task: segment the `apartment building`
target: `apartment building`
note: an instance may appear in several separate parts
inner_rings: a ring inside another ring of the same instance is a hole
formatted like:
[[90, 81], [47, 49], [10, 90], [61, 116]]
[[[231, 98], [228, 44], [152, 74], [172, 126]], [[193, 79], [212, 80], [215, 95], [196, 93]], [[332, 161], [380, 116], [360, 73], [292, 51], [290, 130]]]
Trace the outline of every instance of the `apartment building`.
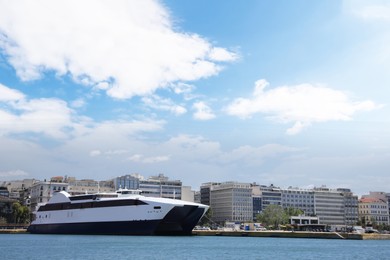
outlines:
[[383, 192], [370, 192], [369, 195], [363, 195], [359, 202], [359, 216], [361, 221], [367, 224], [386, 224], [386, 225], [390, 224], [389, 219], [389, 207], [387, 194]]
[[55, 193], [61, 191], [68, 191], [68, 188], [69, 184], [64, 182], [63, 183], [63, 178], [59, 178], [59, 176], [54, 178], [53, 177], [50, 181], [46, 181], [46, 180], [34, 183], [32, 187], [31, 186], [30, 197], [31, 195], [30, 201], [31, 205], [30, 206], [32, 211], [36, 211], [40, 205], [46, 204], [53, 195]]
[[345, 208], [344, 197], [342, 193], [325, 187], [321, 187], [319, 188], [314, 188], [314, 209], [315, 215], [319, 217], [320, 224], [335, 225], [345, 225]]
[[290, 187], [287, 189], [283, 189], [281, 190], [282, 198], [282, 207], [286, 209], [287, 208], [294, 208], [302, 210], [306, 216], [311, 216], [315, 215], [314, 198], [314, 192], [313, 190], [294, 188]]
[[[179, 180], [171, 180], [163, 174], [160, 174], [156, 176], [152, 176], [146, 179], [141, 175], [137, 174], [126, 175], [117, 177], [113, 180], [115, 184], [116, 189], [124, 188], [131, 189], [138, 189], [142, 191], [142, 195], [152, 197], [159, 197], [177, 199], [182, 199], [182, 182]], [[183, 190], [188, 193], [186, 195], [187, 198], [191, 197], [186, 188]]]
[[252, 189], [251, 184], [247, 183], [229, 182], [217, 184], [210, 187], [210, 205], [212, 209], [213, 215], [212, 217], [213, 221], [221, 223], [228, 221], [238, 222], [253, 221], [253, 210]]
[[269, 205], [282, 205], [282, 192], [280, 188], [275, 186], [272, 183], [270, 186], [260, 185], [259, 187], [260, 191], [260, 195], [262, 199], [262, 210], [263, 210]]

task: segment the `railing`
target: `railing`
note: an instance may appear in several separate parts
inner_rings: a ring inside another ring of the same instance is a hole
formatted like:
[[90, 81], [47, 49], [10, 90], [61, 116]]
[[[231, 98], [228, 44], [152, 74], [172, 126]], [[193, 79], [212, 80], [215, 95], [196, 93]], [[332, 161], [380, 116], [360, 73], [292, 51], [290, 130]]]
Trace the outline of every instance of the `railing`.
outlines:
[[27, 229], [29, 225], [30, 224], [0, 224], [0, 229]]

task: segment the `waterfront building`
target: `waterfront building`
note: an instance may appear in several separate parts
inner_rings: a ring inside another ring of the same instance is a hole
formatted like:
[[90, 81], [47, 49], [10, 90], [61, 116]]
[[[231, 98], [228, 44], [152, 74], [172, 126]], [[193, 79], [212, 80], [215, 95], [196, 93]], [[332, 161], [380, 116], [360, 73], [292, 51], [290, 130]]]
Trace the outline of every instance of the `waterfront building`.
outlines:
[[272, 184], [269, 186], [261, 185], [259, 186], [261, 199], [262, 201], [262, 206], [261, 210], [263, 210], [269, 205], [282, 205], [282, 193], [280, 188], [275, 186]]
[[193, 202], [195, 201], [194, 194], [195, 196], [195, 192], [192, 189], [191, 191], [191, 186], [182, 186], [181, 193], [181, 199], [185, 201]]
[[345, 205], [343, 193], [336, 190], [332, 190], [328, 188], [323, 186], [324, 187], [314, 188], [314, 214], [319, 217], [321, 224], [332, 225], [345, 225]]
[[261, 213], [262, 209], [262, 199], [261, 195], [252, 195], [253, 213], [253, 221], [256, 221], [257, 219], [257, 215]]
[[253, 210], [252, 208], [253, 214], [253, 221], [256, 221], [257, 219], [257, 215], [261, 213], [262, 209], [262, 198], [261, 193], [260, 186], [255, 183], [254, 183], [250, 186], [252, 186], [252, 198]]
[[207, 183], [203, 183], [200, 188], [200, 203], [206, 205], [211, 205], [210, 203], [210, 199], [211, 189], [213, 186], [220, 185], [220, 183], [216, 182], [209, 182]]
[[213, 213], [212, 220], [216, 222], [222, 223], [227, 221], [238, 222], [253, 221], [253, 210], [252, 189], [251, 184], [247, 183], [229, 182], [225, 182], [219, 184], [210, 186], [210, 205]]
[[282, 203], [282, 207], [286, 209], [288, 208], [292, 208], [299, 209], [303, 211], [305, 215], [309, 216], [313, 216], [315, 213], [314, 194], [314, 190], [302, 189], [289, 187], [288, 189], [282, 189], [281, 191], [282, 197], [281, 201]]
[[68, 192], [72, 195], [87, 194], [93, 194], [101, 192], [101, 193], [110, 192], [114, 192], [115, 190], [114, 186], [113, 181], [97, 181], [90, 179], [86, 179], [78, 180], [74, 177], [67, 177], [63, 180], [69, 184], [68, 188]]
[[58, 176], [54, 178], [53, 178], [49, 181], [43, 180], [45, 181], [36, 182], [31, 188], [30, 196], [31, 208], [32, 211], [36, 211], [40, 205], [43, 205], [47, 203], [54, 193], [61, 191], [68, 191], [68, 183], [64, 183], [63, 178], [59, 178]]
[[144, 177], [142, 175], [136, 174], [130, 174], [122, 176], [117, 177], [113, 180], [115, 187], [116, 190], [123, 189], [125, 189], [138, 190], [140, 186], [140, 180], [143, 180]]
[[382, 192], [370, 192], [369, 195], [363, 195], [359, 202], [359, 217], [362, 222], [368, 224], [382, 224], [389, 225], [389, 208], [388, 199], [386, 193]]
[[6, 187], [9, 193], [9, 198], [16, 199], [24, 203], [25, 205], [25, 200], [27, 199], [28, 195], [28, 190], [32, 187], [34, 183], [38, 182], [38, 180], [34, 179], [22, 179], [24, 180], [20, 180], [6, 181], [0, 182], [0, 187]]
[[338, 188], [337, 191], [341, 192], [343, 194], [344, 198], [345, 219], [345, 224], [349, 226], [353, 226], [356, 225], [359, 219], [358, 210], [358, 196], [353, 194], [351, 190], [349, 189], [342, 188]]
[[350, 189], [341, 188], [335, 189], [330, 189], [324, 186], [319, 188], [307, 189], [294, 188], [290, 187], [287, 189], [281, 189], [282, 195], [282, 204], [283, 208], [294, 208], [302, 210], [306, 216], [318, 216], [322, 224], [333, 225], [355, 225], [358, 220], [358, 197], [352, 193]]
[[320, 224], [319, 218], [314, 216], [299, 215], [297, 216], [292, 216], [289, 218], [290, 224], [295, 225], [315, 225]]
[[117, 189], [123, 188], [132, 189], [138, 189], [142, 191], [142, 195], [148, 197], [157, 197], [177, 199], [182, 199], [182, 182], [178, 180], [171, 180], [163, 174], [160, 174], [156, 176], [152, 176], [146, 179], [142, 175], [138, 174], [131, 174], [129, 175], [119, 176], [114, 179], [115, 187]]
[[0, 187], [0, 196], [4, 197], [9, 198], [9, 192], [7, 188], [5, 187]]
[[158, 197], [176, 199], [181, 199], [182, 186], [182, 182], [179, 180], [171, 180], [163, 174], [158, 174], [160, 175], [150, 177], [146, 180], [140, 180], [140, 185], [139, 187], [142, 191], [142, 195], [152, 197]]
[[195, 191], [194, 194], [194, 202], [199, 203], [201, 203], [201, 196], [200, 191]]

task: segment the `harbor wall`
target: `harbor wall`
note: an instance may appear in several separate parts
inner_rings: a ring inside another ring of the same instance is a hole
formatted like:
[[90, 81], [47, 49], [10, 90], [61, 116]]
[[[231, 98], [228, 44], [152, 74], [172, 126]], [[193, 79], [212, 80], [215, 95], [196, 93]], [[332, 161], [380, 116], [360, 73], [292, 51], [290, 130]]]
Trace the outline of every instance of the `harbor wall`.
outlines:
[[207, 236], [223, 236], [260, 237], [267, 237], [290, 238], [302, 238], [325, 239], [342, 239], [365, 240], [390, 240], [390, 235], [386, 234], [359, 234], [349, 233], [327, 232], [316, 232], [294, 231], [230, 231], [208, 230], [195, 230], [191, 233], [194, 235]]

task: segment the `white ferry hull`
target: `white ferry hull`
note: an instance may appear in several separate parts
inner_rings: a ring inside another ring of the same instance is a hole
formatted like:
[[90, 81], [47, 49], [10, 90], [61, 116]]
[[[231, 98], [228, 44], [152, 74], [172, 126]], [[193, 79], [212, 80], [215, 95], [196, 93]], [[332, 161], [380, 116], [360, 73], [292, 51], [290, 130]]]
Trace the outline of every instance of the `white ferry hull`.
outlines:
[[29, 227], [28, 232], [36, 234], [102, 234], [125, 235], [190, 235], [194, 227], [207, 210], [208, 206], [194, 203], [158, 198], [146, 198], [141, 196], [127, 199], [125, 198], [110, 200], [111, 199], [101, 200], [97, 199], [85, 200], [79, 202], [80, 198], [70, 197], [68, 194], [64, 193], [55, 199], [54, 203], [50, 203], [40, 207], [36, 215], [36, 218]]

